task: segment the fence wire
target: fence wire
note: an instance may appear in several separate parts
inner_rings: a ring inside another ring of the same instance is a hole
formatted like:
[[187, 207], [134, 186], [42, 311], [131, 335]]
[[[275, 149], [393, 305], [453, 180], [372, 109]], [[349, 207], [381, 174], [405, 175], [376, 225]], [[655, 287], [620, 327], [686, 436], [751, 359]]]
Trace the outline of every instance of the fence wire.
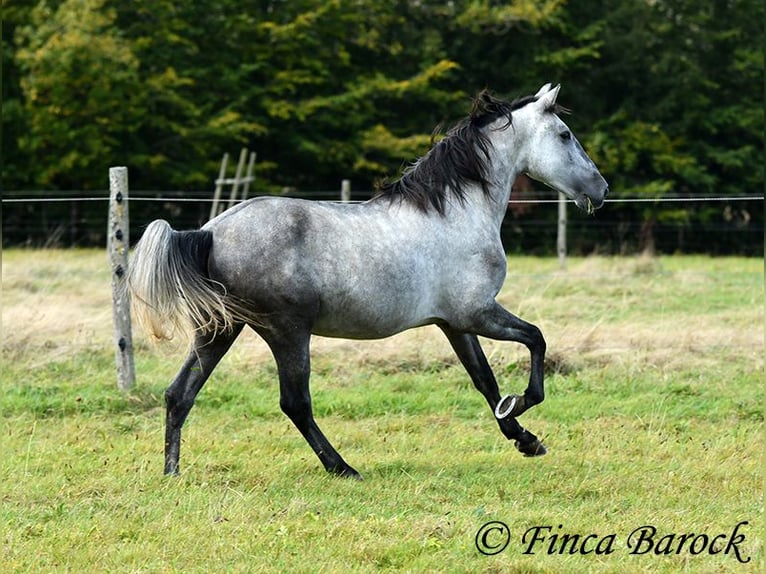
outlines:
[[[764, 195], [748, 195], [746, 196], [695, 196], [675, 197], [643, 198], [635, 197], [606, 199], [605, 204], [655, 203], [723, 202], [764, 201]], [[37, 197], [3, 198], [1, 202], [11, 204], [18, 203], [43, 203], [109, 201], [109, 197], [88, 196], [88, 197], [74, 196], [76, 197]], [[131, 194], [128, 200], [138, 202], [177, 202], [212, 203], [215, 199], [208, 197], [184, 197], [146, 196]], [[559, 199], [536, 198], [509, 200], [508, 204], [549, 204], [558, 203]], [[340, 203], [341, 199], [313, 199], [317, 201]], [[301, 194], [301, 197], [311, 198], [311, 193]], [[365, 200], [353, 200], [348, 203], [361, 203]], [[317, 196], [326, 194], [326, 192], [316, 192]], [[566, 199], [567, 203], [574, 203], [574, 200]], [[238, 200], [234, 203], [238, 203], [243, 200]]]
[[[727, 196], [720, 193], [689, 195], [672, 193], [662, 197], [610, 197], [597, 218], [587, 218], [587, 226], [583, 227], [584, 215], [572, 208], [567, 225], [573, 232], [567, 252], [572, 254], [594, 252], [630, 253], [645, 249], [647, 238], [656, 243], [657, 252], [698, 252], [763, 256], [763, 225], [758, 203], [764, 203], [764, 193], [743, 194]], [[3, 208], [3, 243], [7, 245], [45, 246], [64, 245], [100, 245], [104, 240], [102, 219], [106, 218], [109, 195], [107, 189], [62, 191], [40, 190], [22, 190], [4, 191], [0, 199]], [[505, 247], [513, 252], [548, 253], [557, 242], [553, 206], [561, 203], [560, 196], [553, 190], [533, 189], [516, 192], [509, 201], [501, 232]], [[168, 219], [180, 228], [197, 228], [209, 219], [209, 206], [215, 202], [212, 191], [196, 190], [130, 190], [131, 217], [138, 230], [157, 217]], [[292, 190], [268, 196], [298, 198], [327, 203], [342, 203], [339, 188], [307, 191]], [[628, 213], [632, 209], [666, 211], [685, 209], [685, 215], [654, 219], [648, 226], [642, 218]], [[352, 205], [369, 200], [373, 193], [369, 188], [353, 191]], [[224, 197], [220, 200], [226, 208], [239, 203], [243, 200]], [[567, 207], [575, 202], [566, 199]], [[720, 210], [715, 218], [709, 214]]]

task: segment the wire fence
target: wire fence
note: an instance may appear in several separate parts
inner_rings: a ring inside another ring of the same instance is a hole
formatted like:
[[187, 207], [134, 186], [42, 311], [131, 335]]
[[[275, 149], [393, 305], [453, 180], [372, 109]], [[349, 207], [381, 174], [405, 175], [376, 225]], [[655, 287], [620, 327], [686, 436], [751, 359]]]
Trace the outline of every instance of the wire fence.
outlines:
[[[764, 201], [764, 195], [743, 195], [738, 196], [667, 196], [652, 198], [639, 197], [615, 198], [609, 198], [605, 200], [605, 204], [619, 204], [646, 203], [653, 204], [676, 203], [723, 202], [739, 202]], [[217, 201], [206, 192], [151, 192], [155, 195], [141, 195], [148, 192], [131, 192], [130, 201], [141, 202], [179, 202], [210, 203]], [[109, 201], [108, 190], [104, 196], [10, 197], [1, 198], [2, 203], [12, 204], [19, 203], [58, 203], [75, 202]], [[342, 202], [340, 198], [330, 199], [331, 194], [338, 194], [333, 191], [311, 191], [300, 193], [301, 197], [310, 198], [320, 201]], [[508, 204], [545, 204], [558, 203], [559, 200], [541, 197], [530, 197], [521, 199], [510, 199]], [[184, 193], [188, 197], [175, 197], [171, 194]], [[364, 199], [350, 200], [351, 203], [362, 203]], [[374, 192], [370, 191], [366, 193], [372, 196]], [[567, 200], [568, 203], [574, 203], [574, 200]], [[13, 194], [20, 192], [7, 192]], [[28, 194], [33, 192], [23, 192]]]
[[[570, 254], [607, 253], [631, 253], [650, 249], [662, 253], [685, 252], [704, 252], [714, 254], [736, 254], [764, 257], [764, 193], [729, 196], [723, 194], [669, 194], [662, 197], [609, 197], [595, 218], [570, 208], [567, 226], [567, 247]], [[105, 244], [108, 190], [77, 191], [20, 190], [3, 192], [3, 245], [46, 246], [96, 246]], [[551, 207], [559, 202], [555, 192], [536, 189], [516, 192], [510, 201], [501, 232], [506, 249], [512, 253], [555, 254], [557, 238], [557, 210]], [[130, 190], [132, 241], [139, 239], [141, 229], [153, 219], [166, 218], [178, 229], [196, 228], [207, 221], [214, 198], [212, 191], [158, 190]], [[341, 202], [341, 194], [339, 190], [290, 191], [281, 195], [327, 202]], [[351, 204], [369, 200], [374, 194], [372, 190], [352, 190]]]

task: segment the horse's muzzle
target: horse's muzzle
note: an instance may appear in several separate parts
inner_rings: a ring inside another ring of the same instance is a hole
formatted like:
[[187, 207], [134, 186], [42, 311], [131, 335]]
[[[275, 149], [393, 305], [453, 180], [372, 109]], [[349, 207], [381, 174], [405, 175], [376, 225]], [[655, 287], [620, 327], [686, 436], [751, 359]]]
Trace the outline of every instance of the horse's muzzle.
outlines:
[[587, 212], [589, 215], [594, 213], [598, 209], [602, 207], [609, 192], [608, 186], [606, 186], [601, 194], [591, 195], [583, 192], [575, 201], [576, 205], [581, 209]]

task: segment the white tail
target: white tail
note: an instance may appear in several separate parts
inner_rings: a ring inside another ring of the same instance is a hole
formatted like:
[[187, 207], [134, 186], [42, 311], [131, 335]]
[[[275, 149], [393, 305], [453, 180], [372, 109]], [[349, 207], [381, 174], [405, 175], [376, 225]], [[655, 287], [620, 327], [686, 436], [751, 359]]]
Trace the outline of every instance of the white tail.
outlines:
[[147, 228], [135, 249], [133, 260], [129, 267], [127, 284], [133, 300], [133, 306], [137, 320], [155, 339], [172, 339], [176, 332], [198, 331], [216, 333], [232, 329], [236, 316], [243, 317], [235, 310], [239, 306], [227, 295], [225, 286], [207, 277], [207, 260], [212, 244], [212, 233], [208, 231], [175, 232], [165, 220], [155, 220]]

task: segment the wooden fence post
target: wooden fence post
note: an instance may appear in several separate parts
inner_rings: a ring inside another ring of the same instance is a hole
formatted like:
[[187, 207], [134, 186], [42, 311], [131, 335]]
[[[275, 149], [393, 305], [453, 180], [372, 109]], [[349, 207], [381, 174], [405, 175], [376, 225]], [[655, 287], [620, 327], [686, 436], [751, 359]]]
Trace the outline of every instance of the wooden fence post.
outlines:
[[566, 254], [567, 250], [566, 243], [567, 213], [567, 201], [566, 197], [563, 193], [559, 193], [558, 202], [558, 219], [557, 242], [557, 251], [560, 270], [566, 270]]
[[117, 374], [117, 385], [120, 390], [129, 390], [134, 386], [135, 377], [131, 324], [130, 305], [125, 282], [128, 268], [129, 233], [128, 198], [128, 176], [126, 167], [112, 167], [109, 171], [110, 197], [107, 237], [107, 249], [112, 271], [111, 286], [112, 284], [114, 337]]
[[349, 202], [351, 195], [350, 180], [344, 179], [341, 183], [341, 202], [345, 203]]

